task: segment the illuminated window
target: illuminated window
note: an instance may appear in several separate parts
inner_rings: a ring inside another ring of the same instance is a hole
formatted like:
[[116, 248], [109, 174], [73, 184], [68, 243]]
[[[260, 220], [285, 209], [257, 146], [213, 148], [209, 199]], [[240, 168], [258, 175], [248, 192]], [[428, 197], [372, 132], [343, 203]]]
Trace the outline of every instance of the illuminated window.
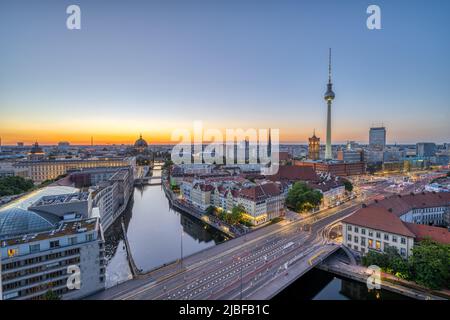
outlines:
[[373, 240], [372, 239], [368, 239], [368, 247], [371, 248], [373, 247]]
[[381, 242], [380, 241], [376, 241], [376, 250], [380, 250], [381, 248]]
[[13, 257], [17, 255], [18, 255], [19, 252], [17, 248], [12, 248], [14, 249], [8, 249], [7, 254], [8, 252], [8, 257]]

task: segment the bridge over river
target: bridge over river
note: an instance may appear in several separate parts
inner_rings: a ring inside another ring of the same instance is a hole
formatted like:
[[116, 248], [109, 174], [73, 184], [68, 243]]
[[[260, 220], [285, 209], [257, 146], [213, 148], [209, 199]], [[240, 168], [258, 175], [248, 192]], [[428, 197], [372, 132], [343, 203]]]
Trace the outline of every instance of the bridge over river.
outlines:
[[141, 275], [136, 276], [133, 280], [128, 281], [89, 297], [89, 299], [117, 299], [121, 300], [136, 299], [140, 300], [149, 299], [174, 299], [178, 300], [187, 299], [270, 299], [327, 257], [338, 250], [340, 245], [328, 240], [328, 233], [336, 224], [339, 220], [352, 213], [360, 204], [356, 199], [337, 208], [328, 209], [308, 218], [296, 221], [284, 221], [266, 227], [194, 254], [183, 259]]

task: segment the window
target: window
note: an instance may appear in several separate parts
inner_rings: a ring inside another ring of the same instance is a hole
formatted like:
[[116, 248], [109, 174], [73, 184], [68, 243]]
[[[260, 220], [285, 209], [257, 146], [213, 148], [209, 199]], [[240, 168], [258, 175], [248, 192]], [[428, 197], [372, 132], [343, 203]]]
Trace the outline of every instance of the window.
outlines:
[[381, 242], [380, 241], [376, 241], [376, 250], [381, 250]]
[[347, 240], [350, 241], [352, 240], [352, 236], [350, 234], [347, 236]]
[[354, 245], [354, 249], [358, 251], [359, 249], [357, 245]]
[[72, 237], [68, 239], [69, 245], [73, 245], [77, 244], [77, 237]]
[[366, 234], [366, 230], [365, 229], [361, 229], [361, 234], [364, 235]]
[[361, 237], [361, 245], [364, 246], [366, 245], [366, 238], [365, 237]]
[[373, 232], [371, 231], [369, 231], [368, 234], [371, 238], [373, 236]]
[[376, 232], [376, 238], [381, 238], [381, 233], [380, 232]]
[[406, 244], [406, 240], [403, 236], [401, 239], [401, 244]]
[[406, 255], [406, 249], [405, 248], [401, 248], [400, 252], [401, 256], [405, 257]]
[[55, 240], [57, 241], [50, 241], [50, 248], [55, 248], [59, 247], [59, 240]]
[[29, 246], [29, 249], [30, 253], [35, 253], [40, 251], [40, 244], [33, 244]]
[[368, 241], [368, 247], [371, 248], [373, 247], [373, 241], [374, 240], [370, 239]]
[[389, 235], [388, 234], [384, 234], [384, 240], [388, 241], [389, 239]]
[[359, 228], [357, 227], [355, 227], [354, 230], [355, 233], [358, 233], [359, 232]]
[[354, 236], [354, 242], [357, 243], [358, 243], [358, 239], [359, 241], [358, 236]]
[[392, 241], [396, 243], [397, 241], [397, 237], [396, 236], [392, 236]]
[[86, 241], [92, 241], [93, 239], [93, 234], [91, 233], [89, 234], [87, 234], [86, 237]]
[[351, 225], [348, 225], [347, 228], [348, 231], [352, 231], [352, 229]]

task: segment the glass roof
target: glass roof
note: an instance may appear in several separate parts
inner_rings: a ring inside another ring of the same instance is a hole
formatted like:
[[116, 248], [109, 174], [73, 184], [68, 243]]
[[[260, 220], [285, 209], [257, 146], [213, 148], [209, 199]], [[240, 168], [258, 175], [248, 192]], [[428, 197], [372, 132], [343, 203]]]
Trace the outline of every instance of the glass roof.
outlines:
[[17, 208], [12, 208], [0, 211], [0, 238], [15, 236], [43, 231], [52, 229], [60, 220], [57, 216], [39, 214], [34, 212]]

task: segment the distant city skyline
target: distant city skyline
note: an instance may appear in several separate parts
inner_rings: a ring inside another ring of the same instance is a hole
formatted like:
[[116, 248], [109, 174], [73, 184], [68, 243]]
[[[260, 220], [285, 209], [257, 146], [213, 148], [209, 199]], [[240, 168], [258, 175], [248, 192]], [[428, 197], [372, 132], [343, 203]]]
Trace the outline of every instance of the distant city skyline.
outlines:
[[295, 1], [278, 2], [238, 1], [213, 2], [198, 0], [171, 3], [139, 1], [127, 2], [95, 1], [77, 1], [82, 11], [82, 29], [70, 31], [65, 28], [65, 4], [58, 1], [41, 1], [37, 3], [19, 0], [2, 4], [0, 12], [0, 38], [4, 44], [0, 48], [0, 134], [3, 145], [14, 145], [19, 141], [29, 145], [37, 140], [42, 146], [67, 141], [74, 145], [90, 145], [92, 135], [96, 144], [132, 144], [141, 133], [150, 144], [177, 143], [170, 140], [171, 132], [178, 128], [191, 129], [193, 120], [203, 120], [207, 128], [279, 128], [281, 143], [306, 143], [314, 130], [324, 144], [326, 135], [326, 104], [322, 97], [327, 84], [328, 48], [333, 49], [333, 86], [337, 93], [332, 112], [332, 144], [342, 144], [349, 140], [368, 144], [370, 126], [383, 123], [386, 127], [388, 144], [414, 144], [418, 142], [450, 143], [448, 89], [450, 81], [450, 43], [446, 40], [448, 2], [436, 4], [410, 1], [376, 1], [382, 11], [382, 30], [368, 30], [365, 25], [367, 2], [358, 0], [341, 2], [324, 0], [306, 4]]

